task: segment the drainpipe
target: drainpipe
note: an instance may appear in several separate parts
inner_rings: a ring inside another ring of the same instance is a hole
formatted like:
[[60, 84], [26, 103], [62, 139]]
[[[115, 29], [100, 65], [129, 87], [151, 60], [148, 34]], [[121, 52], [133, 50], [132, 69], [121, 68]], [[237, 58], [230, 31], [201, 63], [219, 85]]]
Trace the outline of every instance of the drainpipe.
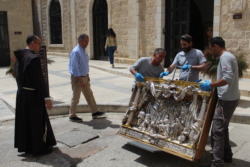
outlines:
[[140, 22], [139, 24], [140, 18], [140, 0], [137, 0], [137, 4], [136, 4], [137, 6], [136, 11], [136, 15], [137, 19], [136, 20], [137, 24], [136, 31], [136, 43], [137, 41], [136, 48], [136, 60], [140, 59], [139, 58], [140, 48], [139, 44], [140, 46], [139, 30], [140, 26], [139, 28]]

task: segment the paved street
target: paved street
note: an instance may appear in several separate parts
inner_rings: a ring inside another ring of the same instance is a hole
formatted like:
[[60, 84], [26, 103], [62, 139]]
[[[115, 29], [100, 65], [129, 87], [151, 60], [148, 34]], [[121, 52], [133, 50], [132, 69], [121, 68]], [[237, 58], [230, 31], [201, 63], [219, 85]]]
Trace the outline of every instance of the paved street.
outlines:
[[[100, 166], [105, 167], [118, 166], [125, 167], [138, 166], [177, 167], [181, 166], [194, 167], [209, 164], [211, 159], [210, 153], [211, 149], [209, 140], [204, 154], [200, 162], [197, 163], [188, 161], [164, 152], [152, 153], [127, 144], [131, 140], [116, 135], [131, 95], [131, 85], [133, 81], [133, 76], [129, 73], [128, 69], [131, 65], [120, 64], [116, 64], [116, 68], [112, 69], [108, 62], [104, 61], [90, 61], [90, 76], [92, 88], [100, 111], [108, 111], [107, 115], [102, 119], [92, 119], [92, 118], [83, 96], [81, 97], [81, 101], [79, 107], [79, 116], [84, 119], [82, 123], [77, 123], [69, 122], [67, 114], [71, 96], [71, 91], [70, 76], [67, 70], [68, 64], [68, 58], [51, 56], [49, 57], [55, 61], [52, 65], [48, 65], [49, 73], [50, 94], [53, 98], [54, 109], [49, 111], [51, 122], [58, 144], [54, 148], [54, 152], [50, 155], [34, 158], [33, 159], [32, 155], [19, 153], [13, 148], [14, 144], [14, 114], [16, 91], [16, 84], [13, 78], [5, 75], [6, 68], [0, 68], [0, 144], [1, 148], [0, 157], [0, 166], [7, 167], [21, 166], [38, 167], [42, 166], [67, 167], [75, 166], [84, 167], [93, 167]], [[250, 158], [247, 153], [250, 149], [250, 124], [230, 123], [230, 137], [233, 148], [234, 158], [232, 164], [225, 164], [226, 167], [232, 167], [230, 166], [241, 167], [250, 166]], [[242, 96], [240, 103], [235, 113], [235, 122], [249, 121], [249, 96]], [[242, 79], [240, 82], [242, 92], [247, 93], [250, 79]], [[98, 138], [86, 139], [87, 134], [98, 135]], [[61, 136], [67, 137], [67, 141], [63, 140]], [[75, 145], [70, 145], [70, 143], [78, 143]], [[170, 76], [165, 78], [172, 78]]]
[[13, 115], [13, 111], [12, 113], [11, 111], [5, 103], [1, 100], [0, 101], [0, 109], [1, 113], [0, 111], [0, 117], [6, 116]]
[[[127, 144], [130, 140], [120, 136], [115, 135], [119, 128], [119, 126], [123, 117], [123, 113], [108, 113], [105, 118], [92, 120], [90, 113], [85, 113], [78, 115], [83, 118], [83, 123], [77, 123], [69, 122], [67, 116], [61, 116], [51, 117], [51, 122], [56, 138], [58, 139], [60, 135], [69, 131], [83, 130], [83, 131], [99, 135], [99, 138], [86, 142], [88, 143], [79, 144], [73, 147], [70, 147], [60, 142], [54, 147], [54, 151], [52, 154], [40, 157], [34, 158], [29, 154], [18, 153], [16, 149], [13, 148], [14, 128], [14, 121], [6, 121], [1, 123], [0, 130], [0, 144], [1, 148], [0, 157], [0, 166], [3, 167], [43, 167], [47, 166], [60, 167], [69, 167], [73, 166], [84, 167], [95, 167], [99, 166], [106, 167], [144, 167], [148, 166], [151, 167], [155, 166], [160, 167], [195, 167], [209, 164], [211, 157], [209, 151], [211, 151], [210, 142], [209, 140], [205, 152], [200, 162], [197, 163], [188, 161], [164, 152], [152, 153]], [[250, 147], [250, 125], [231, 123], [230, 126], [230, 135], [231, 143], [234, 155], [233, 164], [225, 164], [226, 167], [245, 167], [250, 166], [250, 158], [248, 154]], [[72, 141], [77, 136], [70, 136]]]

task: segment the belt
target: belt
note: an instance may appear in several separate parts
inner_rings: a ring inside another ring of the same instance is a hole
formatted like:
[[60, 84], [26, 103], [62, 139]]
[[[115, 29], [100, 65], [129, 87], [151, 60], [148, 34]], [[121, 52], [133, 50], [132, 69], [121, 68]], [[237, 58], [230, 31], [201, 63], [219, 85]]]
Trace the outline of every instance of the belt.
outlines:
[[88, 74], [85, 76], [80, 76], [82, 77], [86, 77], [90, 75]]
[[22, 87], [23, 89], [30, 90], [36, 90], [33, 88]]

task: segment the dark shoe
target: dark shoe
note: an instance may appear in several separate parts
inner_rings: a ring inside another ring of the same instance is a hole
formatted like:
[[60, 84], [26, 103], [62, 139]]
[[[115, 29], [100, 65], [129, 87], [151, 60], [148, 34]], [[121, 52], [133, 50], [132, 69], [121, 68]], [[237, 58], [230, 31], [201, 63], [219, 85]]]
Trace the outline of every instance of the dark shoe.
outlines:
[[43, 152], [37, 153], [33, 153], [33, 157], [44, 156], [42, 155], [47, 155], [53, 152], [53, 151], [54, 150], [50, 149], [47, 148], [42, 151]]
[[101, 112], [97, 111], [96, 113], [92, 114], [92, 117], [95, 118], [102, 116], [106, 114], [105, 112]]
[[[224, 158], [224, 162], [228, 163], [232, 163], [233, 159], [232, 161], [232, 158]], [[211, 154], [212, 160], [213, 158], [213, 154]]]
[[198, 166], [201, 167], [211, 167], [211, 165], [206, 165], [204, 166]]
[[68, 119], [71, 121], [74, 122], [80, 122], [84, 121], [80, 118], [76, 116]]
[[224, 162], [228, 163], [232, 163], [233, 162], [232, 158], [224, 158]]
[[30, 151], [25, 151], [25, 154], [29, 154], [33, 152]]

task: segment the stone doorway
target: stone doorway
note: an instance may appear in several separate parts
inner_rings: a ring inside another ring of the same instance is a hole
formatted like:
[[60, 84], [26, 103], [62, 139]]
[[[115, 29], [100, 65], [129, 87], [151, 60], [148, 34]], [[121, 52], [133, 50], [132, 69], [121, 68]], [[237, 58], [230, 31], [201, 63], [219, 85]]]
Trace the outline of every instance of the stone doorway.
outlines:
[[106, 0], [95, 0], [94, 3], [92, 12], [93, 16], [93, 32], [94, 50], [94, 59], [97, 60], [108, 60], [107, 52], [104, 49], [105, 44], [106, 40], [106, 35], [108, 28], [108, 11], [107, 4]]
[[194, 48], [201, 49], [199, 50], [204, 50], [207, 45], [207, 41], [208, 37], [207, 38], [206, 32], [207, 28], [213, 26], [214, 8], [214, 0], [209, 1], [191, 0], [166, 0], [166, 17], [165, 25], [166, 29], [165, 38], [165, 48], [167, 52], [167, 55], [165, 59], [165, 67], [169, 67], [172, 63], [177, 53], [181, 51], [180, 44], [180, 39], [181, 35], [186, 34], [190, 34], [193, 38]]

